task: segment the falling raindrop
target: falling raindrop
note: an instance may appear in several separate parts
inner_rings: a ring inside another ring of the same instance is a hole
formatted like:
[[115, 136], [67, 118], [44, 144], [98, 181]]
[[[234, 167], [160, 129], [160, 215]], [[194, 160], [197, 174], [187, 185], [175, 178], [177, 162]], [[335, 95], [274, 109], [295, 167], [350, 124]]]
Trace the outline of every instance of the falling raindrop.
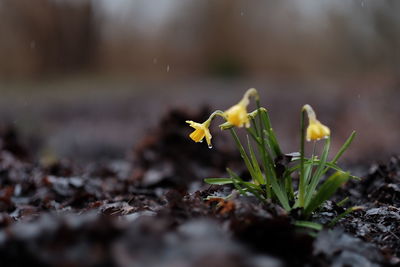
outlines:
[[157, 64], [158, 60], [157, 58], [153, 58], [153, 64]]
[[167, 65], [166, 70], [168, 73], [170, 71], [170, 67], [171, 66]]
[[241, 10], [240, 16], [243, 16], [244, 14], [243, 10], [242, 12]]

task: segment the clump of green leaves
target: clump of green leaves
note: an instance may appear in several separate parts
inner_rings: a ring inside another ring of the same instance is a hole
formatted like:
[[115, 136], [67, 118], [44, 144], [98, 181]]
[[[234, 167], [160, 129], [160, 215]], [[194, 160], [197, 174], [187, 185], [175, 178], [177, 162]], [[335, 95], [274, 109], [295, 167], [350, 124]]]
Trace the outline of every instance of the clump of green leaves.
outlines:
[[[319, 122], [313, 110], [309, 105], [305, 105], [301, 111], [300, 122], [300, 147], [299, 152], [288, 154], [282, 152], [271, 123], [267, 109], [260, 106], [258, 94], [255, 89], [249, 89], [240, 102], [224, 112], [220, 111], [214, 112], [206, 122], [194, 126], [193, 122], [188, 122], [195, 130], [190, 136], [194, 141], [199, 142], [206, 136], [210, 147], [211, 135], [208, 129], [211, 121], [217, 116], [223, 117], [227, 121], [220, 125], [220, 129], [230, 131], [235, 143], [251, 177], [241, 177], [231, 169], [227, 169], [229, 177], [223, 178], [205, 178], [206, 183], [216, 185], [232, 184], [240, 194], [246, 196], [251, 195], [263, 202], [277, 202], [287, 211], [298, 208], [304, 220], [309, 219], [313, 212], [317, 211], [325, 201], [331, 198], [340, 187], [350, 179], [355, 177], [344, 171], [336, 164], [350, 145], [357, 134], [353, 131], [341, 148], [331, 160], [328, 159], [331, 141], [329, 128]], [[258, 108], [250, 113], [246, 113], [250, 97], [254, 97]], [[246, 134], [246, 139], [243, 143], [235, 130], [245, 126]], [[306, 140], [313, 143], [313, 151], [310, 156], [306, 155], [305, 150]], [[297, 225], [318, 229], [318, 225], [301, 220]], [[316, 153], [316, 143], [324, 142], [321, 154]], [[341, 218], [356, 208], [350, 208], [342, 215], [338, 215]], [[308, 115], [309, 124], [306, 129], [306, 115]]]

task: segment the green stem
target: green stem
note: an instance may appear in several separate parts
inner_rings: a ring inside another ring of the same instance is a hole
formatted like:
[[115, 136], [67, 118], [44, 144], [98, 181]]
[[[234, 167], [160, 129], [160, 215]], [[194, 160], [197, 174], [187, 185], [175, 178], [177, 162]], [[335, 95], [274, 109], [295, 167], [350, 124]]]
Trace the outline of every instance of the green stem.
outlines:
[[214, 111], [204, 123], [205, 123], [206, 127], [209, 127], [212, 120], [217, 116], [225, 117], [223, 115], [223, 111], [219, 110], [215, 110], [217, 111]]
[[314, 141], [313, 144], [313, 148], [311, 156], [311, 164], [309, 168], [304, 172], [306, 172], [305, 175], [306, 179], [305, 177], [305, 183], [306, 185], [304, 186], [307, 186], [310, 180], [311, 175], [312, 175], [314, 164], [315, 159], [314, 158], [316, 147], [316, 143], [318, 142]]
[[257, 178], [257, 174], [252, 163], [245, 150], [241, 142], [234, 129], [232, 128], [230, 131], [239, 150], [241, 156], [244, 161], [247, 168], [250, 173], [251, 176], [254, 181], [258, 180]]
[[[268, 177], [267, 168], [267, 167], [266, 150], [264, 135], [263, 126], [261, 115], [260, 113], [259, 115], [259, 125], [260, 131], [259, 136], [261, 139], [262, 156], [263, 160], [264, 169], [265, 175], [264, 173], [266, 184], [266, 188], [267, 198], [271, 199], [272, 196], [271, 191], [271, 184], [270, 177]], [[260, 102], [258, 98], [256, 100], [257, 109], [260, 110], [261, 110]]]
[[301, 132], [300, 153], [300, 171], [299, 192], [299, 207], [304, 207], [305, 201], [305, 176], [304, 161], [305, 133], [305, 113], [303, 109], [301, 112], [301, 126], [300, 124]]
[[269, 145], [272, 150], [274, 153], [274, 157], [278, 157], [278, 156], [282, 155], [281, 148], [280, 150], [279, 144], [277, 140], [276, 136], [272, 128], [271, 122], [267, 111], [266, 110], [261, 114], [263, 115], [263, 119], [265, 126], [267, 134]]
[[286, 182], [285, 188], [290, 200], [294, 200], [294, 195], [293, 184], [292, 177], [289, 173], [289, 175], [287, 175], [285, 180]]

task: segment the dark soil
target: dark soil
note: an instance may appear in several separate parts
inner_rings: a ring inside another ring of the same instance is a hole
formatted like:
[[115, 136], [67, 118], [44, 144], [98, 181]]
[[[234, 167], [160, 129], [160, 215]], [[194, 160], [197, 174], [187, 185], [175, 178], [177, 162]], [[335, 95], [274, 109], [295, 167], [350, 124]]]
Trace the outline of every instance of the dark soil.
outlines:
[[[217, 197], [229, 193], [232, 189], [228, 187], [211, 187], [204, 184], [202, 178], [224, 176], [225, 167], [230, 166], [240, 171], [242, 166], [236, 152], [232, 150], [224, 136], [214, 137], [221, 144], [211, 151], [203, 144], [195, 144], [186, 138], [190, 130], [183, 122], [188, 118], [200, 121], [209, 113], [206, 109], [198, 114], [189, 114], [175, 110], [162, 120], [159, 127], [146, 137], [133, 151], [133, 160], [98, 162], [83, 165], [78, 162], [64, 160], [45, 165], [40, 164], [29, 148], [20, 145], [16, 130], [4, 126], [0, 131], [0, 252], [1, 266], [159, 266], [400, 266], [400, 157], [393, 157], [387, 164], [375, 165], [369, 169], [362, 166], [356, 166], [366, 171], [362, 181], [350, 181], [332, 201], [328, 201], [315, 220], [325, 224], [344, 210], [335, 203], [345, 197], [350, 197], [345, 206], [364, 206], [363, 210], [358, 211], [341, 220], [333, 229], [327, 228], [313, 235], [309, 230], [293, 227], [292, 217], [275, 204], [261, 204], [251, 197], [235, 197], [227, 202]], [[208, 200], [204, 198], [211, 195], [217, 196]]]

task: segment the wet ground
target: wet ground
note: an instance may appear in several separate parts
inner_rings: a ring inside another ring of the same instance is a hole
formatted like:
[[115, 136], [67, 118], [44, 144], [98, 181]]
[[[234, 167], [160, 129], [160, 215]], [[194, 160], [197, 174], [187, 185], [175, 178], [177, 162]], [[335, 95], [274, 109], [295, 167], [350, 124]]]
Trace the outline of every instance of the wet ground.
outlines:
[[[348, 206], [361, 205], [365, 208], [340, 221], [336, 227], [312, 234], [292, 225], [293, 218], [278, 206], [271, 204], [262, 205], [253, 198], [239, 197], [226, 201], [217, 198], [206, 201], [205, 197], [212, 194], [221, 195], [231, 191], [229, 187], [210, 187], [201, 182], [202, 177], [213, 175], [223, 175], [225, 166], [234, 166], [241, 169], [237, 155], [231, 149], [210, 151], [206, 146], [187, 142], [187, 127], [181, 120], [189, 114], [174, 110], [160, 122], [160, 126], [139, 142], [134, 152], [134, 161], [124, 160], [80, 164], [63, 160], [44, 165], [36, 163], [29, 150], [21, 144], [14, 130], [6, 127], [1, 130], [0, 173], [0, 254], [3, 266], [23, 266], [29, 264], [48, 266], [300, 266], [398, 266], [400, 253], [399, 225], [400, 211], [400, 158], [394, 156], [386, 165], [374, 165], [369, 169], [362, 167], [365, 177], [361, 182], [351, 182], [336, 196], [338, 200], [349, 195]], [[325, 223], [344, 210], [331, 200], [314, 220]], [[190, 115], [195, 118], [204, 116], [203, 112]]]
[[[201, 180], [206, 177], [224, 176], [227, 166], [243, 172], [243, 165], [226, 135], [214, 130], [214, 149], [210, 150], [205, 144], [195, 144], [186, 137], [191, 130], [183, 122], [187, 119], [202, 121], [213, 107], [227, 107], [239, 98], [244, 88], [251, 87], [244, 81], [232, 84], [202, 81], [189, 91], [183, 89], [188, 83], [178, 85], [173, 90], [149, 94], [150, 85], [138, 92], [118, 87], [112, 94], [100, 88], [84, 90], [77, 89], [66, 95], [63, 88], [49, 89], [38, 95], [9, 90], [1, 100], [3, 122], [8, 120], [11, 124], [3, 123], [0, 129], [0, 255], [2, 266], [24, 266], [29, 264], [45, 266], [400, 266], [400, 158], [393, 155], [400, 149], [392, 142], [399, 131], [392, 117], [400, 113], [394, 103], [397, 92], [383, 94], [379, 91], [360, 91], [360, 96], [354, 92], [343, 97], [344, 92], [328, 90], [319, 93], [309, 88], [295, 95], [288, 89], [293, 83], [262, 92], [269, 108], [280, 139], [285, 140], [284, 149], [290, 152], [296, 147], [297, 123], [297, 110], [306, 102], [314, 105], [319, 115], [334, 131], [337, 147], [354, 128], [360, 132], [358, 139], [342, 163], [364, 179], [350, 182], [313, 219], [325, 225], [344, 210], [336, 204], [345, 197], [349, 197], [346, 207], [357, 205], [364, 208], [343, 219], [333, 228], [326, 227], [318, 233], [292, 226], [293, 216], [274, 204], [261, 204], [251, 197], [236, 197], [228, 201], [218, 199], [204, 200], [209, 195], [222, 195], [231, 192], [232, 188], [205, 185]], [[383, 121], [376, 120], [383, 114], [388, 114]], [[260, 81], [258, 87], [269, 87]], [[231, 93], [225, 90], [232, 86]]]

